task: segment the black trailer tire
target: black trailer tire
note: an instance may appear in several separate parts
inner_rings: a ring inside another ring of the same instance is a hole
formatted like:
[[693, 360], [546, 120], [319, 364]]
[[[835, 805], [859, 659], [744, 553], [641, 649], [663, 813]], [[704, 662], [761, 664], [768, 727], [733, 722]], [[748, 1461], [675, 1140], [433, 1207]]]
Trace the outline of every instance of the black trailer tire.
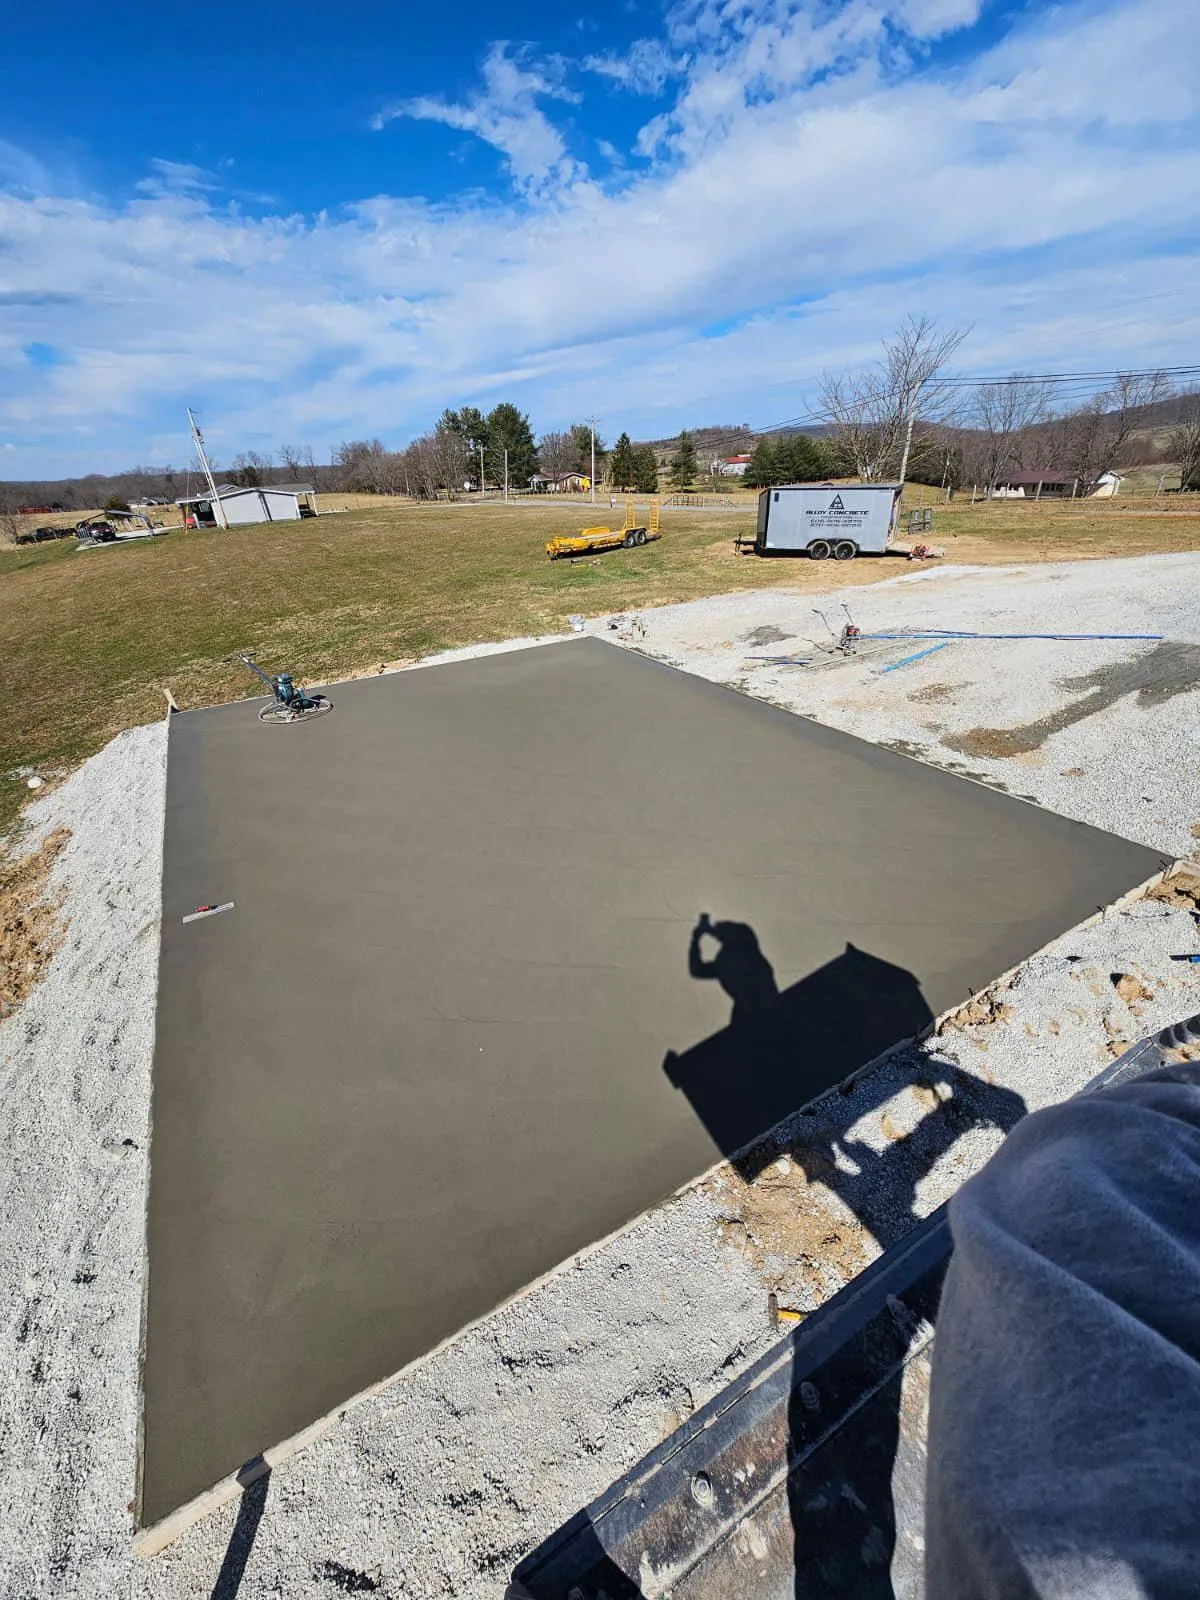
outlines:
[[638, 545], [645, 545], [647, 541], [647, 533], [645, 529], [638, 529], [636, 535], [636, 541]]
[[636, 541], [636, 535], [632, 532], [626, 532], [622, 541], [623, 546], [627, 548], [632, 548]]
[[828, 558], [831, 552], [831, 547], [828, 541], [819, 539], [811, 542], [807, 548], [808, 554], [812, 560], [823, 560]]
[[845, 561], [854, 559], [858, 552], [856, 544], [850, 540], [837, 541], [833, 548], [834, 559], [838, 561]]

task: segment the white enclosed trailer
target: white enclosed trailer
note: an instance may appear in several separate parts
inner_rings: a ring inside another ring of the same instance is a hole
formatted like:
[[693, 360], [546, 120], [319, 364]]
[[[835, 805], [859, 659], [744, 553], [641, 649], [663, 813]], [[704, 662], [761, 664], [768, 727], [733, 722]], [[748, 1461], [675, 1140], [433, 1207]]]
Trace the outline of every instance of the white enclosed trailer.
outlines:
[[884, 554], [892, 541], [902, 488], [900, 484], [810, 485], [778, 486], [764, 490], [759, 498], [755, 548], [759, 554], [807, 554], [814, 559], [848, 560], [861, 553]]

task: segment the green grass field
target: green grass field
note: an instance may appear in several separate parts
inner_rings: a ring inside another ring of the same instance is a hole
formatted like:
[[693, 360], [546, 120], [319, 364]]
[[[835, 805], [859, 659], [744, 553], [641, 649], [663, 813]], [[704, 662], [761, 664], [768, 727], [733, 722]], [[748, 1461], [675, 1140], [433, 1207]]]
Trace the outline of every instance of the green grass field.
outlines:
[[[572, 563], [550, 563], [543, 551], [548, 537], [611, 518], [607, 508], [445, 505], [374, 508], [290, 524], [170, 534], [159, 540], [79, 552], [69, 543], [0, 551], [0, 681], [6, 710], [0, 734], [0, 832], [9, 824], [28, 792], [10, 773], [24, 764], [44, 770], [71, 767], [120, 730], [162, 716], [166, 687], [185, 708], [253, 695], [257, 683], [225, 659], [234, 649], [252, 649], [268, 669], [290, 668], [300, 682], [317, 683], [457, 645], [565, 630], [569, 613], [598, 614], [642, 608], [738, 589], [790, 585], [808, 589], [876, 581], [904, 570], [893, 560], [863, 560], [843, 565], [733, 556], [732, 535], [752, 528], [752, 507], [732, 512], [666, 511], [662, 542]], [[953, 559], [977, 562], [1027, 561], [1200, 548], [1200, 516], [1159, 501], [1058, 506], [1004, 504], [940, 508], [933, 537]]]

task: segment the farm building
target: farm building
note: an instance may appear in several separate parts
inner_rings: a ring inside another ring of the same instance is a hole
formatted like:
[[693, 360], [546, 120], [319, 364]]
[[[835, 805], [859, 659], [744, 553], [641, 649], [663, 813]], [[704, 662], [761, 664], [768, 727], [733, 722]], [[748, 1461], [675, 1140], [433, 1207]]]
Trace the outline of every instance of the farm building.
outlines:
[[1108, 471], [1099, 476], [1088, 492], [1088, 498], [1105, 498], [1114, 496], [1119, 492], [1124, 479], [1124, 475], [1114, 471]]
[[1081, 495], [1091, 498], [1107, 498], [1118, 494], [1125, 475], [1114, 471], [1103, 472], [1096, 480], [1085, 485], [1078, 477], [1045, 471], [1013, 475], [996, 482], [990, 493], [990, 498], [1074, 498]]
[[1011, 475], [998, 481], [990, 490], [990, 498], [1074, 498], [1079, 492], [1079, 479], [1073, 476], [1046, 471]]
[[[317, 515], [316, 494], [313, 485], [296, 483], [249, 487], [222, 483], [217, 486], [217, 494], [226, 524], [233, 525], [273, 521], [294, 520]], [[206, 492], [177, 500], [186, 524], [197, 526], [213, 526], [219, 523], [213, 508], [211, 493]]]
[[743, 477], [750, 463], [751, 457], [747, 454], [739, 454], [723, 458], [715, 458], [711, 464], [711, 469], [714, 474], [733, 477]]

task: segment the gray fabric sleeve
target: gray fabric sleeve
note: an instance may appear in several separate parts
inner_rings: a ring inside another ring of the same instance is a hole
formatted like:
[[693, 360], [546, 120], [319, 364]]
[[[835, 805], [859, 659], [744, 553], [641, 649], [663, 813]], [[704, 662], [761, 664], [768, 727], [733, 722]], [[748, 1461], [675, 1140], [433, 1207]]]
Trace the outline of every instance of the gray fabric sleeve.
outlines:
[[930, 1600], [1001, 1596], [1120, 1598], [1200, 1595], [1200, 1073], [1200, 1068], [1170, 1069], [1033, 1114], [1020, 1123], [988, 1166], [962, 1189], [949, 1208], [955, 1249], [938, 1317], [933, 1363], [928, 1466], [926, 1584]]

